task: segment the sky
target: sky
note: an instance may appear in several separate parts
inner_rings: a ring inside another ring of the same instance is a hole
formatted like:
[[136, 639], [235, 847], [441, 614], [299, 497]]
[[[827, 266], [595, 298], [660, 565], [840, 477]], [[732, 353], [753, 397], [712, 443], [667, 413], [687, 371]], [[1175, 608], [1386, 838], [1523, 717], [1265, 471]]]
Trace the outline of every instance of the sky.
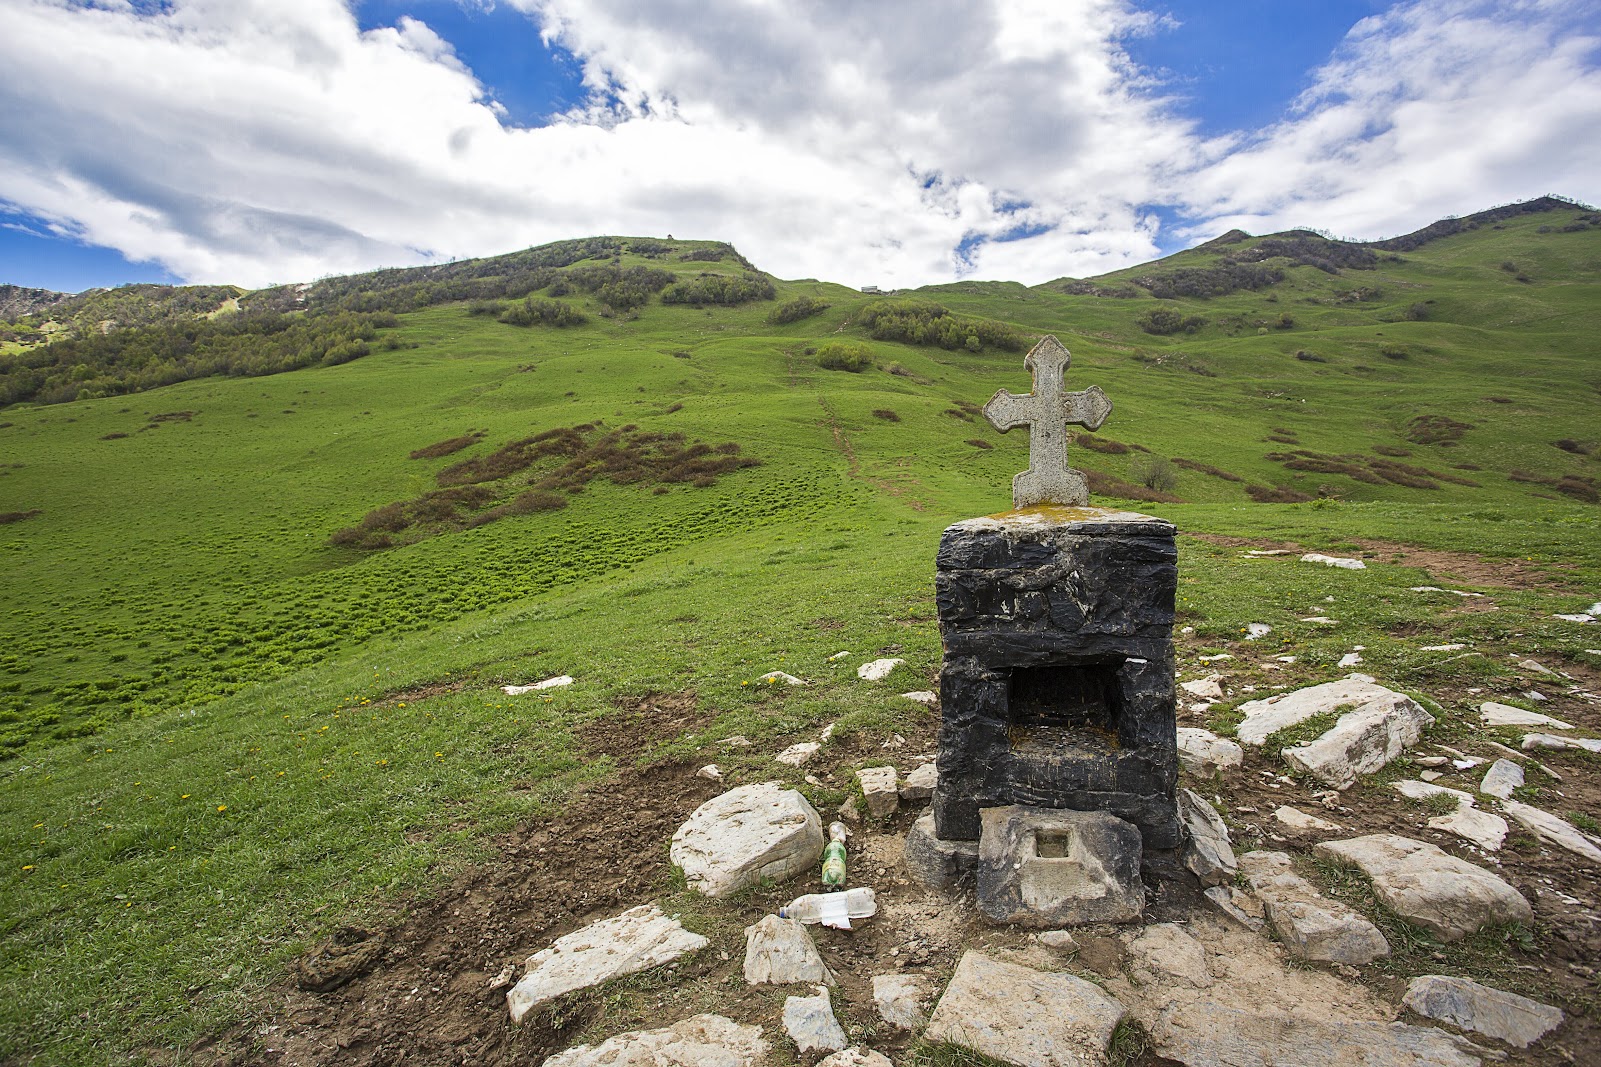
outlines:
[[262, 285], [501, 253], [565, 238], [604, 234], [727, 240], [771, 274], [893, 288], [972, 278], [1036, 282], [1096, 275], [1166, 255], [1236, 227], [1258, 234], [1302, 226], [1364, 241], [1402, 234], [1438, 219], [1551, 193], [1601, 204], [1601, 5], [1589, 0], [363, 0], [0, 0], [0, 282], [70, 292], [137, 281]]

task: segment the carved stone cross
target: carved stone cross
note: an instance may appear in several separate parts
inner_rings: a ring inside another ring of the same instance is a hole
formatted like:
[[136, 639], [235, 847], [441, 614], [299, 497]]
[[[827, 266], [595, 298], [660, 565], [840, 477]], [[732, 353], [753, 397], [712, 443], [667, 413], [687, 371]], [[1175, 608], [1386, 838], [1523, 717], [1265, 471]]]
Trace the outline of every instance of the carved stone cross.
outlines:
[[1065, 393], [1065, 371], [1070, 362], [1070, 352], [1053, 336], [1046, 336], [1026, 355], [1025, 366], [1032, 374], [1033, 392], [1019, 397], [1003, 389], [996, 392], [982, 410], [989, 422], [1002, 433], [1022, 424], [1030, 427], [1030, 467], [1013, 478], [1014, 509], [1046, 503], [1085, 507], [1089, 502], [1088, 486], [1083, 474], [1067, 466], [1066, 441], [1068, 424], [1080, 425], [1092, 431], [1101, 426], [1113, 408], [1110, 401], [1097, 385], [1078, 393]]

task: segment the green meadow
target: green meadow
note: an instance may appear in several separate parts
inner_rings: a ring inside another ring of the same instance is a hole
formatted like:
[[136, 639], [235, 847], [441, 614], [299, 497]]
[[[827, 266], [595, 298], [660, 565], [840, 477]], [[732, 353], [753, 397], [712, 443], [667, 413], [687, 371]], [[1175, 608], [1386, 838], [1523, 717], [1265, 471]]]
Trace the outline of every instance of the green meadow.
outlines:
[[[1027, 464], [1027, 433], [996, 434], [975, 411], [995, 390], [1028, 391], [1021, 353], [983, 343], [950, 349], [871, 337], [871, 298], [834, 284], [774, 280], [776, 298], [731, 306], [648, 303], [619, 312], [589, 292], [554, 296], [588, 317], [578, 326], [509, 325], [461, 300], [402, 312], [359, 359], [258, 377], [206, 376], [138, 393], [0, 408], [0, 687], [0, 1060], [50, 1064], [180, 1060], [190, 1042], [243, 1016], [295, 956], [333, 929], [438, 889], [458, 867], [486, 857], [495, 832], [559, 809], [574, 788], [615, 768], [584, 755], [574, 733], [630, 696], [692, 690], [709, 726], [667, 745], [688, 758], [733, 733], [771, 744], [837, 719], [839, 739], [912, 727], [930, 713], [895, 696], [932, 683], [941, 656], [932, 597], [933, 548], [949, 522], [1010, 507], [1010, 476]], [[1272, 651], [1295, 655], [1273, 684], [1325, 681], [1357, 643], [1371, 672], [1414, 692], [1496, 678], [1515, 654], [1601, 667], [1597, 630], [1550, 618], [1601, 601], [1601, 231], [1583, 207], [1491, 219], [1357, 268], [1274, 260], [1283, 277], [1254, 289], [1156, 300], [1136, 283], [1156, 273], [1213, 270], [1237, 244], [1214, 244], [1094, 282], [1117, 296], [1002, 283], [957, 283], [902, 295], [1033, 337], [1054, 332], [1073, 353], [1069, 387], [1102, 386], [1115, 411], [1072, 460], [1095, 473], [1096, 504], [1149, 510], [1179, 524], [1186, 654], [1243, 651], [1247, 623], [1270, 624]], [[1494, 613], [1459, 613], [1454, 596], [1411, 591], [1446, 584], [1406, 559], [1405, 547], [1478, 555], [1512, 574]], [[575, 428], [573, 447], [476, 483], [440, 474], [550, 431]], [[1295, 565], [1189, 535], [1253, 538], [1370, 557], [1362, 573]], [[683, 280], [733, 267], [622, 252], [616, 266], [669, 268]], [[869, 686], [850, 664], [883, 651], [907, 658], [910, 671]], [[871, 362], [859, 372], [823, 368], [817, 350], [834, 341], [863, 346]], [[828, 305], [820, 313], [772, 326], [773, 308], [805, 296]], [[572, 687], [508, 698], [498, 687], [564, 674]], [[1421, 648], [1451, 641], [1490, 651], [1446, 664]], [[773, 669], [813, 680], [796, 691], [759, 683]], [[353, 548], [347, 530], [387, 537], [391, 548]], [[1161, 310], [1182, 323], [1170, 334], [1142, 329]], [[480, 487], [470, 500], [429, 495], [461, 483]], [[691, 469], [692, 458], [756, 461]], [[462, 437], [459, 450], [411, 458]], [[1328, 610], [1339, 627], [1300, 621]], [[757, 759], [731, 773], [771, 774]]]

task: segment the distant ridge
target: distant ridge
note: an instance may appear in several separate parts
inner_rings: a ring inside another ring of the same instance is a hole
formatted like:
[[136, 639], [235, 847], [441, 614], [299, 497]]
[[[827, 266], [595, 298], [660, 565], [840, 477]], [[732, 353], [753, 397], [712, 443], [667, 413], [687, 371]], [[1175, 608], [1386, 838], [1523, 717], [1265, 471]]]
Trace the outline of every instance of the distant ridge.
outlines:
[[1441, 219], [1411, 233], [1388, 239], [1363, 243], [1371, 247], [1394, 252], [1411, 251], [1431, 241], [1517, 216], [1561, 210], [1580, 209], [1590, 211], [1596, 210], [1593, 206], [1553, 194], [1548, 194], [1532, 200], [1517, 202], [1488, 209], [1463, 217]]
[[56, 305], [71, 298], [73, 295], [49, 290], [22, 287], [10, 284], [0, 284], [0, 321], [8, 322], [47, 310]]

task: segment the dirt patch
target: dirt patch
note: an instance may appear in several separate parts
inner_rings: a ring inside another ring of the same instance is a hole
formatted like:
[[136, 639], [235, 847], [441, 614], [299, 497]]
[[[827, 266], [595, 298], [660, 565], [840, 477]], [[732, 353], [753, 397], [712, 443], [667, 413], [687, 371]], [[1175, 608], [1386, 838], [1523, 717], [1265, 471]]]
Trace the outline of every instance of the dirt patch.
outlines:
[[616, 702], [617, 711], [586, 723], [576, 731], [585, 751], [595, 756], [633, 757], [654, 743], [671, 739], [707, 725], [712, 717], [698, 709], [696, 694], [692, 691], [620, 697]]

